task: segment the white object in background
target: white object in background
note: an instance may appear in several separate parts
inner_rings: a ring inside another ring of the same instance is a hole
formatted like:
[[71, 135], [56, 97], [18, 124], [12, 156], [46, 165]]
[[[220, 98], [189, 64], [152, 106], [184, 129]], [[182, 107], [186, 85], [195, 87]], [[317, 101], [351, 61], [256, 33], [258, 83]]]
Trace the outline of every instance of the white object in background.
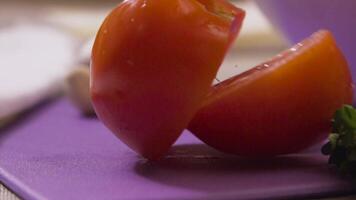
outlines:
[[241, 31], [235, 45], [240, 48], [247, 49], [255, 49], [278, 48], [286, 48], [287, 43], [277, 30], [275, 30], [263, 14], [256, 5], [254, 1], [239, 1], [235, 3], [238, 7], [240, 7], [246, 11], [246, 17], [245, 17]]
[[44, 99], [59, 93], [62, 89], [62, 84], [65, 78], [71, 70], [75, 59], [75, 41], [70, 35], [55, 28], [50, 26], [34, 24], [16, 24], [0, 29], [0, 119], [24, 110], [34, 105]]
[[92, 47], [93, 47], [95, 38], [91, 38], [82, 45], [79, 51], [78, 60], [79, 63], [87, 65], [89, 67], [91, 57]]

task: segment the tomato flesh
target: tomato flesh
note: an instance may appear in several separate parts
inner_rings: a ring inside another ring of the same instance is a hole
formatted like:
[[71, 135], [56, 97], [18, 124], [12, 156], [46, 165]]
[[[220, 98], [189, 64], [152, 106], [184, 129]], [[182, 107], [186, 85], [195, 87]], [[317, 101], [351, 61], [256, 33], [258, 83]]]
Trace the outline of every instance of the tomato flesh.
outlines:
[[[211, 1], [195, 0], [132, 0], [123, 2], [109, 14], [102, 25], [97, 35], [92, 53], [91, 74], [91, 97], [96, 112], [99, 118], [114, 134], [135, 151], [147, 158], [154, 160], [165, 154], [193, 117], [210, 88], [212, 82], [229, 46], [238, 33], [244, 16], [244, 11], [233, 6], [226, 1], [220, 0]], [[213, 10], [217, 5], [224, 15]]]
[[331, 34], [327, 31], [321, 30], [305, 40], [267, 62], [260, 65], [244, 73], [217, 84], [212, 90], [206, 99], [203, 105], [189, 125], [189, 130], [208, 145], [225, 152], [245, 156], [264, 157], [297, 152], [319, 142], [327, 137], [329, 131], [333, 113], [344, 104], [352, 104], [352, 82], [347, 63], [337, 46]]

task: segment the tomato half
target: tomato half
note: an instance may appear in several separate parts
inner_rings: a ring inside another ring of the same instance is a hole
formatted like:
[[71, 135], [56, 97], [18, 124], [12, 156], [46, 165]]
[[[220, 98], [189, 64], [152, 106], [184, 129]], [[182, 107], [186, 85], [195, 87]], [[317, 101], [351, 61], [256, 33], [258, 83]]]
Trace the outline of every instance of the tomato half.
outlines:
[[97, 35], [92, 53], [91, 74], [91, 97], [97, 115], [110, 130], [131, 148], [145, 157], [151, 159], [157, 159], [167, 152], [197, 111], [208, 91], [228, 48], [238, 33], [245, 13], [224, 0], [130, 0], [123, 2], [109, 14], [102, 25]]
[[297, 152], [326, 138], [330, 129], [331, 121], [334, 112], [344, 104], [352, 104], [352, 81], [346, 60], [338, 48], [330, 32], [322, 30], [314, 34], [309, 38], [280, 54], [271, 60], [256, 67], [244, 73], [220, 83], [214, 87], [204, 102], [202, 107], [189, 125], [189, 129], [205, 143], [222, 151], [244, 156], [270, 156]]

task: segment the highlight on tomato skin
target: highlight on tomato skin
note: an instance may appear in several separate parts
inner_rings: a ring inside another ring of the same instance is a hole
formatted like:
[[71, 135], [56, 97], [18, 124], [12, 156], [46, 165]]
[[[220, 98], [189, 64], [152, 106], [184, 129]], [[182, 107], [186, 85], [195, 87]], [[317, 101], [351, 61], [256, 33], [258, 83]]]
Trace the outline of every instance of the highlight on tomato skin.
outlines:
[[352, 103], [353, 94], [351, 77], [346, 60], [337, 46], [331, 33], [325, 30], [321, 30], [269, 61], [241, 74], [220, 83], [215, 86], [208, 95], [201, 108], [190, 123], [188, 129], [200, 139], [210, 146], [222, 151], [242, 156], [265, 157], [291, 153], [295, 153], [320, 142], [326, 138], [331, 126], [331, 120], [334, 112], [344, 104]]
[[240, 9], [235, 7], [227, 1], [223, 0], [132, 0], [122, 2], [110, 13], [103, 23], [97, 35], [92, 53], [91, 72], [91, 97], [94, 108], [100, 120], [120, 139], [136, 152], [149, 159], [156, 160], [163, 156], [189, 123], [209, 90], [219, 68], [230, 45], [239, 32], [245, 13]]

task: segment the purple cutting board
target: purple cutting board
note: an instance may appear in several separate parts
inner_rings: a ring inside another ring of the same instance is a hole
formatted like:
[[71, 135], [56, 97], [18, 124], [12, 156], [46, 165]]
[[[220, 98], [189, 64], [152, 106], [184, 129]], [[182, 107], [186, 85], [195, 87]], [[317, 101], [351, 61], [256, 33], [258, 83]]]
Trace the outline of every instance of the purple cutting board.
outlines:
[[0, 139], [0, 180], [20, 196], [26, 199], [49, 199], [53, 200], [76, 199], [96, 200], [123, 199], [263, 199], [315, 197], [351, 193], [353, 188], [347, 181], [341, 179], [327, 166], [325, 157], [321, 156], [318, 150], [296, 156], [283, 157], [265, 161], [250, 161], [220, 153], [202, 144], [188, 132], [184, 133], [167, 157], [157, 163], [151, 163], [146, 161], [132, 152], [110, 133], [96, 118], [88, 119], [80, 117], [77, 111], [65, 100], [58, 100], [40, 107], [26, 115], [22, 120], [11, 127], [1, 130]]

